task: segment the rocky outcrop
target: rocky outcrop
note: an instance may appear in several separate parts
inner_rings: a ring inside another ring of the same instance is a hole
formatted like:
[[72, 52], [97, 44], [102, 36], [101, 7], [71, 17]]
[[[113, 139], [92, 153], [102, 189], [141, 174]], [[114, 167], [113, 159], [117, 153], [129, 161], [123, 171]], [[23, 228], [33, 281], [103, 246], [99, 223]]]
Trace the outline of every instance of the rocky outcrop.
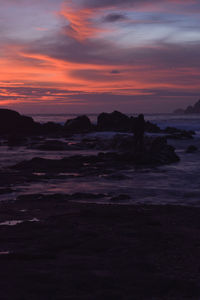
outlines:
[[191, 105], [186, 108], [185, 110], [183, 109], [177, 109], [173, 112], [176, 114], [200, 114], [200, 98], [192, 107]]
[[179, 161], [179, 159], [175, 152], [173, 147], [168, 145], [165, 138], [149, 138], [144, 147], [144, 151], [140, 152], [133, 149], [121, 152], [106, 152], [108, 153], [101, 152], [97, 155], [93, 155], [87, 156], [77, 155], [69, 157], [59, 160], [55, 160], [39, 158], [34, 158], [29, 161], [25, 161], [13, 166], [14, 169], [26, 171], [31, 172], [53, 172], [57, 173], [62, 172], [72, 172], [76, 171], [84, 175], [89, 174], [100, 174], [106, 170], [110, 170], [123, 169], [129, 168], [135, 165], [148, 166], [153, 166], [158, 165], [167, 164]]
[[161, 129], [156, 124], [149, 122], [151, 121], [146, 121], [145, 124], [145, 130], [146, 132], [155, 133], [160, 133], [161, 131]]
[[111, 113], [102, 113], [98, 116], [97, 123], [97, 130], [102, 131], [129, 131], [131, 128], [131, 120], [128, 116], [117, 111], [115, 111]]
[[[111, 113], [102, 113], [98, 116], [97, 123], [97, 130], [100, 131], [115, 131], [128, 132], [132, 132], [134, 131], [134, 127], [137, 120], [137, 118], [135, 117], [129, 117], [126, 115], [118, 111], [115, 111]], [[157, 133], [161, 132], [161, 130], [157, 125], [152, 123], [146, 120], [145, 125], [145, 131], [150, 132]]]
[[168, 127], [162, 131], [168, 135], [166, 137], [169, 139], [176, 139], [180, 140], [191, 139], [193, 138], [193, 135], [195, 135], [195, 132], [191, 130], [185, 130], [179, 129], [172, 127]]
[[77, 133], [90, 132], [92, 129], [92, 125], [90, 119], [85, 115], [81, 116], [80, 116], [73, 119], [67, 120], [64, 126], [64, 129], [68, 132], [73, 132]]
[[0, 134], [13, 133], [32, 133], [37, 132], [41, 129], [41, 125], [38, 123], [34, 122], [34, 120], [30, 117], [24, 116], [15, 111], [7, 109], [0, 109]]

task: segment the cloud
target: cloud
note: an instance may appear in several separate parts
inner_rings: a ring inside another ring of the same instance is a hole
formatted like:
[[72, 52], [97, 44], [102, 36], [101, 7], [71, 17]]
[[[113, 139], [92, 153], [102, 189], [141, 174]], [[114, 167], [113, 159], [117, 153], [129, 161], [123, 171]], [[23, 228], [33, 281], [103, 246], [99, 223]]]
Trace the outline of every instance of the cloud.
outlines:
[[75, 9], [72, 7], [65, 5], [63, 5], [62, 12], [61, 10], [60, 15], [64, 17], [69, 23], [65, 28], [65, 31], [67, 35], [81, 42], [82, 41], [89, 38], [95, 37], [97, 33], [103, 31], [96, 27], [92, 21], [93, 16], [94, 17], [95, 13], [93, 9], [86, 8], [80, 9]]
[[118, 70], [113, 70], [109, 73], [114, 74], [120, 74], [120, 71]]
[[[167, 100], [166, 108], [172, 98], [178, 101], [182, 98], [196, 97], [199, 91], [200, 71], [200, 63], [199, 59], [200, 45], [198, 38], [189, 43], [184, 39], [180, 42], [181, 31], [184, 24], [184, 30], [191, 37], [197, 26], [193, 19], [180, 18], [180, 14], [186, 11], [185, 4], [189, 5], [189, 1], [133, 1], [129, 0], [119, 1], [104, 0], [100, 1], [76, 1], [72, 2], [66, 1], [60, 10], [49, 17], [47, 23], [41, 23], [33, 28], [42, 35], [31, 35], [31, 39], [26, 36], [33, 32], [29, 30], [30, 23], [23, 19], [19, 29], [23, 31], [24, 37], [23, 41], [16, 33], [13, 24], [10, 30], [15, 34], [9, 37], [5, 28], [2, 29], [6, 35], [0, 39], [1, 47], [0, 99], [3, 106], [12, 103], [20, 103], [56, 105], [69, 105], [70, 109], [78, 104], [82, 107], [91, 106], [91, 110], [103, 105], [108, 108], [117, 106], [121, 108], [131, 106], [132, 101], [139, 108], [150, 100], [151, 108], [164, 107], [157, 102]], [[42, 19], [45, 4], [36, 3], [40, 9], [40, 18]], [[169, 4], [182, 9], [176, 14], [176, 8], [169, 14]], [[18, 23], [19, 15], [16, 15], [14, 24]], [[160, 14], [161, 4], [167, 4], [161, 8], [165, 13]], [[24, 9], [23, 4], [20, 10], [16, 10], [17, 14]], [[25, 35], [24, 28], [28, 28]], [[32, 0], [25, 3], [33, 3]], [[155, 12], [152, 8], [157, 7]], [[53, 7], [53, 1], [50, 1]]]
[[113, 13], [109, 14], [104, 17], [104, 21], [109, 22], [114, 22], [127, 20], [127, 17], [125, 15], [121, 14], [120, 14]]

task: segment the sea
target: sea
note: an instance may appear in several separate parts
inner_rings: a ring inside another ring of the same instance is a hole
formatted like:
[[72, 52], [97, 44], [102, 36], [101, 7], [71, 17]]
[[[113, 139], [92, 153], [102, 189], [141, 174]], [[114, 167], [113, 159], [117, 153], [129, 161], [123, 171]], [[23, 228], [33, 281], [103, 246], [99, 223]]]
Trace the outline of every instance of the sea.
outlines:
[[[82, 193], [106, 193], [113, 196], [124, 195], [128, 195], [129, 199], [111, 202], [107, 199], [90, 201], [101, 204], [110, 204], [114, 205], [121, 204], [127, 205], [140, 204], [144, 204], [165, 205], [169, 204], [191, 206], [200, 206], [200, 115], [151, 114], [146, 114], [144, 118], [156, 124], [163, 129], [169, 126], [187, 130], [192, 130], [196, 132], [192, 140], [168, 140], [168, 144], [174, 146], [179, 157], [180, 161], [176, 163], [152, 168], [152, 167], [138, 169], [134, 168], [128, 170], [120, 171], [124, 174], [117, 174], [111, 178], [105, 174], [105, 176], [95, 176], [79, 177], [78, 169], [73, 178], [63, 179], [49, 179], [45, 181], [35, 183], [28, 182], [14, 186], [15, 193], [1, 195], [0, 200], [14, 200], [21, 194], [31, 194], [35, 193], [52, 194], [59, 193], [70, 194], [79, 192]], [[0, 168], [8, 168], [18, 162], [36, 157], [40, 157], [52, 159], [60, 159], [71, 155], [78, 154], [86, 155], [89, 154], [98, 154], [97, 150], [72, 151], [42, 151], [34, 149], [28, 149], [25, 147], [14, 147], [0, 146]], [[79, 114], [36, 114], [30, 115], [36, 121], [42, 123], [51, 121], [63, 124], [69, 119], [76, 117]], [[113, 132], [98, 133], [88, 134], [87, 137], [96, 136], [100, 138], [109, 138], [115, 134], [117, 134]], [[195, 153], [186, 153], [186, 148], [191, 145], [195, 145], [198, 149]], [[87, 114], [93, 124], [97, 122], [97, 114]], [[74, 138], [76, 143], [85, 136], [79, 134]], [[134, 116], [136, 114], [128, 114]]]

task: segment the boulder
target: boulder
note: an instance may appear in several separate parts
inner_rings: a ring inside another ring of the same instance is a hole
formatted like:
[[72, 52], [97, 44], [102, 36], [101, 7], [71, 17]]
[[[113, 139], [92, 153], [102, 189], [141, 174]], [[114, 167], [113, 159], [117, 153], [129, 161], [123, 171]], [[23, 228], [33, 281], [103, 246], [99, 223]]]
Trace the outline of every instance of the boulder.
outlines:
[[158, 127], [159, 126], [155, 124], [150, 122], [151, 121], [146, 121], [145, 124], [145, 130], [146, 132], [155, 133], [160, 133], [161, 131], [162, 130]]
[[189, 148], [186, 149], [186, 153], [192, 153], [197, 151], [198, 149], [195, 145], [191, 145], [187, 147]]
[[64, 126], [65, 130], [69, 132], [81, 133], [84, 132], [90, 132], [92, 129], [92, 125], [90, 119], [85, 115], [81, 115], [83, 116], [79, 116], [73, 119], [67, 120]]
[[37, 147], [36, 148], [36, 149], [44, 151], [61, 151], [68, 150], [69, 148], [67, 144], [67, 142], [63, 142], [58, 140], [48, 140], [46, 141], [45, 141]]
[[30, 117], [20, 115], [18, 112], [12, 110], [6, 109], [0, 109], [0, 132], [1, 134], [10, 133], [31, 133], [36, 132], [40, 129], [41, 125], [38, 123], [34, 122], [34, 120]]
[[172, 146], [167, 144], [167, 139], [164, 137], [156, 137], [151, 144], [150, 149], [149, 153], [148, 151], [149, 160], [156, 164], [156, 163], [161, 165], [164, 164], [174, 163], [179, 161], [180, 160], [176, 153], [175, 152], [175, 148]]
[[129, 131], [131, 128], [131, 121], [129, 117], [122, 113], [117, 111], [115, 111], [111, 113], [102, 113], [98, 116], [97, 123], [97, 129], [100, 131]]

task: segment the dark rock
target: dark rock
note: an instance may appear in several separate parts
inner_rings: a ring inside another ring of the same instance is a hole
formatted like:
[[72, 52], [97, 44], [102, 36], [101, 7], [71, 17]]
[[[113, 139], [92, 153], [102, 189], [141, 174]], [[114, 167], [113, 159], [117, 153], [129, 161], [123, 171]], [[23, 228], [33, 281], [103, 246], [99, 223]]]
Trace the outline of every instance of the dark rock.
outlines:
[[112, 149], [114, 149], [120, 151], [133, 151], [133, 136], [128, 135], [116, 134], [111, 141], [110, 145]]
[[0, 188], [0, 195], [12, 193], [14, 192], [14, 190], [10, 188]]
[[155, 124], [148, 121], [146, 121], [145, 124], [145, 130], [146, 132], [155, 133], [160, 133], [161, 131], [161, 129]]
[[102, 194], [84, 193], [77, 193], [79, 192], [72, 194], [61, 194], [63, 193], [57, 194], [32, 194], [20, 195], [17, 197], [17, 201], [26, 203], [26, 202], [30, 201], [29, 202], [35, 201], [36, 202], [46, 202], [44, 201], [50, 202], [52, 201], [56, 203], [59, 201], [60, 202], [64, 201], [65, 202], [69, 200], [87, 200], [91, 199], [96, 200], [94, 199], [99, 199], [107, 197], [107, 195], [106, 194]]
[[73, 119], [67, 120], [67, 121], [64, 126], [65, 130], [71, 132], [79, 133], [80, 132], [90, 132], [92, 129], [92, 125], [90, 120], [87, 116], [83, 115]]
[[100, 131], [129, 131], [131, 127], [131, 121], [129, 117], [122, 113], [117, 111], [115, 111], [111, 113], [102, 113], [98, 116], [97, 123], [97, 129]]
[[188, 148], [186, 149], [186, 153], [192, 153], [197, 151], [198, 149], [196, 146], [192, 145], [188, 146]]
[[21, 146], [25, 146], [23, 145], [27, 144], [28, 140], [24, 135], [22, 135], [15, 133], [17, 134], [13, 134], [9, 135], [7, 140], [8, 146], [12, 147]]
[[146, 155], [150, 162], [151, 160], [153, 164], [165, 164], [177, 162], [180, 160], [178, 156], [176, 155], [175, 150], [173, 146], [167, 144], [167, 142], [166, 138], [162, 137], [156, 137], [152, 142], [150, 146], [150, 150]]
[[128, 151], [120, 153], [114, 152], [106, 152], [108, 153], [101, 152], [97, 155], [84, 156], [78, 155], [73, 156], [58, 160], [39, 158], [34, 158], [28, 161], [24, 161], [12, 167], [14, 169], [21, 170], [21, 172], [26, 172], [30, 173], [41, 172], [57, 173], [66, 172], [78, 172], [83, 175], [87, 176], [104, 174], [118, 170], [130, 168], [134, 166], [154, 166], [158, 165], [167, 164], [179, 161], [179, 159], [175, 152], [173, 147], [168, 145], [165, 138], [156, 138], [152, 139], [149, 139], [146, 141], [144, 151], [140, 152], [128, 149]]
[[132, 198], [128, 195], [126, 194], [120, 194], [120, 195], [112, 197], [110, 200], [111, 201], [117, 201], [115, 202], [119, 201], [128, 200]]
[[[136, 121], [137, 123], [137, 118], [131, 117], [129, 118], [128, 116], [117, 111], [115, 111], [111, 113], [102, 113], [98, 116], [97, 123], [97, 130], [102, 131], [113, 131], [130, 132], [134, 132], [134, 128]], [[157, 133], [161, 132], [161, 130], [157, 125], [152, 123], [148, 121], [145, 121], [145, 131], [148, 132], [152, 132]]]
[[99, 194], [85, 193], [77, 193], [79, 192], [69, 195], [69, 199], [72, 200], [76, 200], [91, 199], [99, 199], [104, 198], [108, 195], [103, 194]]
[[41, 125], [38, 123], [34, 122], [34, 120], [30, 117], [20, 115], [18, 112], [12, 110], [4, 109], [0, 109], [0, 132], [1, 134], [10, 133], [20, 133], [18, 132], [26, 133], [30, 133], [37, 132], [39, 129], [40, 131]]
[[57, 202], [58, 201], [64, 201], [68, 200], [68, 195], [64, 194], [27, 194], [23, 195], [19, 195], [17, 198], [17, 201], [23, 202], [27, 203], [25, 202], [40, 201], [44, 202], [46, 201], [48, 202], [53, 201]]
[[169, 139], [176, 139], [181, 140], [188, 139], [192, 139], [194, 134], [195, 134], [195, 132], [191, 130], [185, 130], [179, 129], [172, 127], [167, 127], [167, 128], [163, 130], [163, 132], [168, 134], [167, 137]]
[[49, 151], [59, 151], [68, 150], [68, 147], [67, 142], [63, 142], [58, 140], [48, 140], [46, 141], [42, 144], [37, 147], [38, 150]]
[[195, 106], [188, 106], [185, 111], [185, 114], [187, 114], [200, 113], [200, 100], [199, 100], [193, 105]]
[[63, 126], [60, 124], [59, 124], [52, 122], [46, 122], [48, 123], [42, 124], [42, 127], [43, 131], [49, 133], [54, 132], [58, 132], [63, 130]]
[[191, 105], [189, 106], [184, 110], [185, 109], [178, 109], [174, 111], [174, 113], [179, 114], [199, 114], [200, 112], [200, 100], [198, 100], [192, 107]]

